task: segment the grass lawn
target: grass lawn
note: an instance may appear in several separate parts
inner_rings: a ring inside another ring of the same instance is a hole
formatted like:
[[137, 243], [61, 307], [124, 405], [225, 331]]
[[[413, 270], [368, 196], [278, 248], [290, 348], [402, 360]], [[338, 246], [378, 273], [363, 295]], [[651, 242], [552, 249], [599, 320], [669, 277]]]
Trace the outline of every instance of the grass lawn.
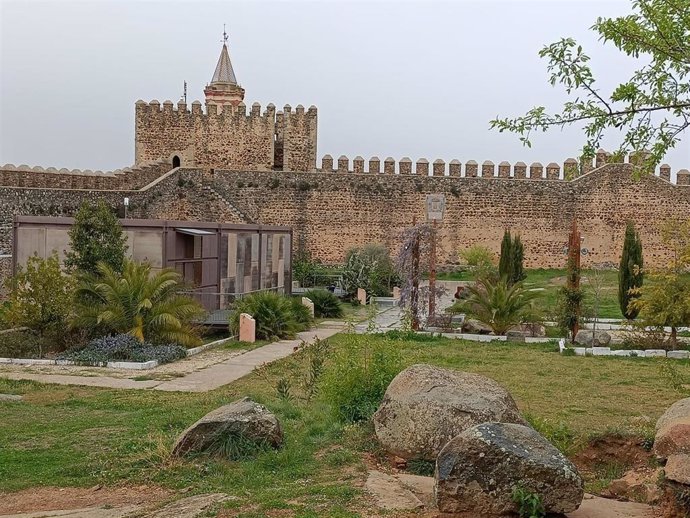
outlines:
[[[594, 315], [595, 298], [595, 287], [599, 287], [598, 318], [623, 318], [618, 302], [618, 272], [614, 270], [603, 270], [599, 271], [583, 270], [581, 284], [585, 294], [584, 304], [589, 314]], [[532, 289], [539, 289], [542, 295], [536, 300], [547, 316], [553, 313], [557, 305], [559, 289], [565, 284], [566, 271], [562, 269], [532, 269], [525, 271], [527, 276], [524, 282], [525, 286]], [[461, 271], [463, 272], [439, 274], [439, 280], [455, 280], [468, 281], [475, 280], [470, 271]]]
[[[244, 518], [277, 516], [345, 518], [361, 516], [365, 503], [360, 486], [366, 470], [363, 452], [377, 452], [369, 425], [345, 425], [334, 419], [327, 404], [317, 399], [308, 404], [298, 400], [286, 401], [278, 399], [275, 388], [278, 379], [299, 374], [307, 369], [304, 352], [258, 370], [235, 383], [206, 394], [163, 393], [152, 391], [132, 391], [50, 385], [0, 379], [0, 393], [19, 393], [25, 396], [23, 403], [0, 403], [0, 491], [12, 491], [34, 486], [92, 486], [99, 483], [155, 484], [175, 489], [190, 488], [192, 492], [227, 492], [240, 498], [228, 504], [236, 508], [232, 515]], [[480, 373], [494, 378], [510, 390], [524, 413], [551, 427], [565, 426], [581, 439], [613, 431], [627, 431], [642, 435], [652, 433], [654, 421], [671, 403], [688, 395], [684, 388], [670, 382], [669, 368], [686, 380], [690, 380], [690, 361], [675, 361], [670, 368], [666, 361], [633, 358], [567, 357], [555, 353], [552, 345], [483, 344], [427, 337], [398, 341], [406, 365], [423, 362]], [[286, 436], [284, 449], [262, 453], [253, 461], [229, 462], [199, 458], [181, 461], [167, 455], [178, 433], [210, 410], [244, 395], [264, 404], [278, 415]], [[330, 340], [333, 347], [345, 347], [350, 337], [338, 334]], [[635, 423], [638, 416], [651, 417], [651, 423], [640, 429]], [[358, 336], [356, 340], [382, 340], [378, 337]]]

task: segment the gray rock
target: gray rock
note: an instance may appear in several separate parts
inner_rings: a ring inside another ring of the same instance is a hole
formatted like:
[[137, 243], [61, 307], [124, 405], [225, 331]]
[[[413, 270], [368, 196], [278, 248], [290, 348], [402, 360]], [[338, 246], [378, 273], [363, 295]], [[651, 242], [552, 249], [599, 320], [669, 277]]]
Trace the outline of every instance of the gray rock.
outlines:
[[544, 325], [536, 323], [532, 324], [528, 323], [524, 323], [517, 326], [515, 326], [508, 331], [509, 333], [512, 331], [519, 332], [528, 337], [546, 337], [546, 329]]
[[599, 330], [579, 330], [575, 338], [575, 342], [586, 347], [604, 347], [609, 345], [611, 341], [611, 335], [605, 331]]
[[238, 447], [246, 447], [252, 443], [257, 446], [269, 446], [275, 448], [281, 447], [283, 440], [283, 434], [277, 418], [263, 406], [256, 403], [247, 398], [239, 400], [221, 407], [207, 414], [183, 432], [179, 437], [173, 449], [173, 455], [181, 456], [190, 453], [223, 453], [227, 450], [218, 446], [228, 441], [238, 441]]
[[424, 459], [433, 461], [446, 443], [469, 427], [488, 421], [506, 422], [526, 424], [510, 394], [496, 382], [481, 375], [451, 370], [419, 363], [408, 368], [395, 377], [387, 389], [382, 402], [374, 417], [374, 422], [377, 438], [387, 451], [405, 459]]
[[666, 464], [664, 468], [665, 478], [685, 485], [690, 485], [690, 455], [686, 454], [675, 454], [668, 457]]
[[423, 507], [422, 502], [397, 479], [389, 475], [379, 471], [370, 471], [365, 484], [365, 489], [375, 497], [377, 507], [392, 510], [409, 510]]
[[672, 455], [679, 454], [690, 454], [690, 398], [686, 398], [678, 401], [669, 407], [656, 423], [656, 434], [654, 442], [653, 451], [658, 458], [664, 459]]
[[515, 488], [520, 487], [531, 493], [540, 495], [546, 513], [564, 513], [577, 510], [584, 496], [583, 481], [574, 465], [558, 450], [536, 431], [529, 427], [510, 423], [484, 423], [468, 429], [448, 443], [439, 454], [436, 465], [435, 478], [435, 498], [440, 512], [470, 516], [493, 516], [517, 513], [518, 507], [511, 497]]
[[493, 332], [490, 327], [476, 320], [470, 319], [465, 319], [462, 325], [461, 329], [463, 333], [474, 334], [490, 334]]

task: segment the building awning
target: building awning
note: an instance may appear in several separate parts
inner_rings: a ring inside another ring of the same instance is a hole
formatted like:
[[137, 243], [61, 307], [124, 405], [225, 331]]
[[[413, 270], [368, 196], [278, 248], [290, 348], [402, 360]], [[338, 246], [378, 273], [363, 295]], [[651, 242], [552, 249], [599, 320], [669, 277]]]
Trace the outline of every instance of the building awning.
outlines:
[[184, 234], [196, 236], [215, 235], [215, 232], [210, 231], [201, 229], [191, 228], [176, 228], [175, 231]]

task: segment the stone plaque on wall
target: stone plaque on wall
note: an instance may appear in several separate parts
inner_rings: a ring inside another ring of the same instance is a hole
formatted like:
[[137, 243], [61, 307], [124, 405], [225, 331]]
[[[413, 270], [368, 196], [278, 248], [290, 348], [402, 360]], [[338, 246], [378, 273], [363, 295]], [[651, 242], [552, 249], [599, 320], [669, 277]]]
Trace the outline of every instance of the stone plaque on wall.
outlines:
[[427, 197], [427, 221], [441, 220], [443, 219], [443, 215], [445, 208], [445, 196], [442, 194], [428, 194]]

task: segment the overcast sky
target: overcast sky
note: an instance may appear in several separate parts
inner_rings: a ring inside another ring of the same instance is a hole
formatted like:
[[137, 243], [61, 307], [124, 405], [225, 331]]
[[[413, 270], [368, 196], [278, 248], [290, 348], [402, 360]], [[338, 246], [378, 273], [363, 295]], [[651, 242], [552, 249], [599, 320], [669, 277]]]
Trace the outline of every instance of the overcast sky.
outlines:
[[[188, 84], [188, 102], [203, 100], [203, 88], [211, 78], [220, 51], [223, 22], [228, 24], [231, 57], [238, 80], [246, 90], [245, 103], [316, 105], [319, 110], [318, 155], [371, 156], [469, 160], [560, 162], [577, 154], [584, 141], [577, 129], [535, 137], [532, 149], [523, 148], [516, 136], [489, 130], [488, 121], [496, 116], [520, 115], [536, 104], [556, 108], [565, 98], [562, 90], [548, 85], [545, 62], [536, 55], [543, 45], [571, 35], [580, 41], [592, 57], [592, 67], [607, 92], [636, 66], [611, 47], [603, 47], [589, 28], [598, 16], [626, 15], [632, 9], [628, 0], [401, 2], [263, 2], [141, 2], [1, 0], [0, 163], [108, 170], [134, 163], [134, 104], [137, 99], [178, 102], [184, 79]], [[690, 135], [667, 159], [675, 170], [690, 167]], [[611, 134], [605, 148], [615, 148], [617, 135]]]

